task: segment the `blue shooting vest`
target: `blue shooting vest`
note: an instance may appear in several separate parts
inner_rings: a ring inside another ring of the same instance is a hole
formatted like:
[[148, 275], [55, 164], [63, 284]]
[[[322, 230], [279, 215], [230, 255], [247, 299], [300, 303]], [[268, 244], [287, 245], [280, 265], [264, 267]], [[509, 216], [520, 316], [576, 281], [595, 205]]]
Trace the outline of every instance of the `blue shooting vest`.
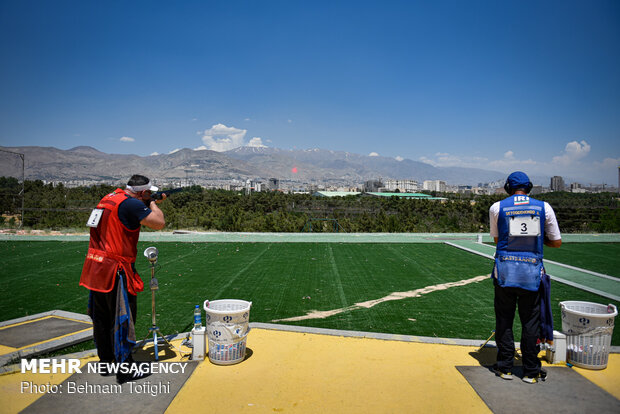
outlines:
[[500, 287], [517, 287], [532, 291], [538, 291], [543, 271], [543, 255], [545, 216], [544, 202], [531, 198], [526, 195], [513, 195], [500, 202], [498, 221], [498, 238], [493, 275]]

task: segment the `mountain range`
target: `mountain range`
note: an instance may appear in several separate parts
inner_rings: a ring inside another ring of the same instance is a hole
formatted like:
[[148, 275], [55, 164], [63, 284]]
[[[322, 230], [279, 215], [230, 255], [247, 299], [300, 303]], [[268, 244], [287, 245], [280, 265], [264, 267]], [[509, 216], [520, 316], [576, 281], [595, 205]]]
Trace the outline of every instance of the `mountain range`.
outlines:
[[[410, 179], [421, 183], [425, 180], [442, 180], [451, 185], [470, 185], [505, 180], [506, 173], [481, 169], [450, 167], [437, 167], [409, 159], [397, 160], [389, 157], [361, 155], [347, 152], [319, 149], [291, 150], [263, 147], [241, 147], [225, 152], [202, 150], [182, 149], [169, 154], [144, 156], [121, 154], [108, 154], [87, 146], [81, 146], [66, 150], [50, 147], [24, 146], [20, 147], [0, 147], [5, 150], [25, 155], [25, 178], [30, 180], [39, 179], [47, 181], [113, 183], [124, 182], [133, 174], [138, 173], [151, 177], [160, 183], [189, 182], [201, 185], [207, 185], [221, 181], [256, 179], [264, 181], [272, 177], [284, 182], [303, 184], [307, 183], [358, 186], [367, 180]], [[0, 176], [21, 177], [21, 161], [18, 156], [0, 152]]]

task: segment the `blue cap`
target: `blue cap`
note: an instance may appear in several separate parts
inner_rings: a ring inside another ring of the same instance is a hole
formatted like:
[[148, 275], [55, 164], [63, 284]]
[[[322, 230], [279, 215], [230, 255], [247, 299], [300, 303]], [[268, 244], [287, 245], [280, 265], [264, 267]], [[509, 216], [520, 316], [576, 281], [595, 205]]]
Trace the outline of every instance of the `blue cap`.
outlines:
[[512, 190], [516, 190], [520, 188], [528, 188], [531, 184], [529, 177], [523, 172], [519, 171], [515, 171], [508, 176], [506, 182]]

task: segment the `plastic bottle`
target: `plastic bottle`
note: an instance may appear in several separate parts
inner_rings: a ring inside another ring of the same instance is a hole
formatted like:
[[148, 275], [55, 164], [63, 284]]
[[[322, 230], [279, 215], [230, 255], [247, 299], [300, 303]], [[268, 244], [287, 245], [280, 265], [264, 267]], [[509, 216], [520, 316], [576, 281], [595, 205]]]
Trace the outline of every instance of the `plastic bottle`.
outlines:
[[194, 310], [194, 329], [197, 329], [202, 328], [202, 318], [201, 311], [199, 305], [196, 305], [196, 306]]

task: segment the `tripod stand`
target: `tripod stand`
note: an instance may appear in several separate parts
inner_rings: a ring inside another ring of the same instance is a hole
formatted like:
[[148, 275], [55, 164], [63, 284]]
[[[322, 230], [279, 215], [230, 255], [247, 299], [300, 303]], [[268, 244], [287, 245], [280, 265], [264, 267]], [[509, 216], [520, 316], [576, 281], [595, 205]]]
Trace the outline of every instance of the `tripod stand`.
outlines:
[[158, 335], [170, 348], [174, 348], [173, 346], [161, 332], [158, 327], [156, 321], [155, 291], [158, 290], [158, 280], [154, 277], [155, 269], [155, 265], [157, 261], [157, 253], [155, 248], [155, 254], [150, 256], [145, 251], [145, 254], [149, 259], [151, 266], [151, 274], [150, 287], [152, 294], [152, 325], [146, 338], [141, 341], [136, 347], [140, 347], [144, 345], [148, 338], [153, 337], [154, 350], [155, 354], [155, 360], [158, 361]]

